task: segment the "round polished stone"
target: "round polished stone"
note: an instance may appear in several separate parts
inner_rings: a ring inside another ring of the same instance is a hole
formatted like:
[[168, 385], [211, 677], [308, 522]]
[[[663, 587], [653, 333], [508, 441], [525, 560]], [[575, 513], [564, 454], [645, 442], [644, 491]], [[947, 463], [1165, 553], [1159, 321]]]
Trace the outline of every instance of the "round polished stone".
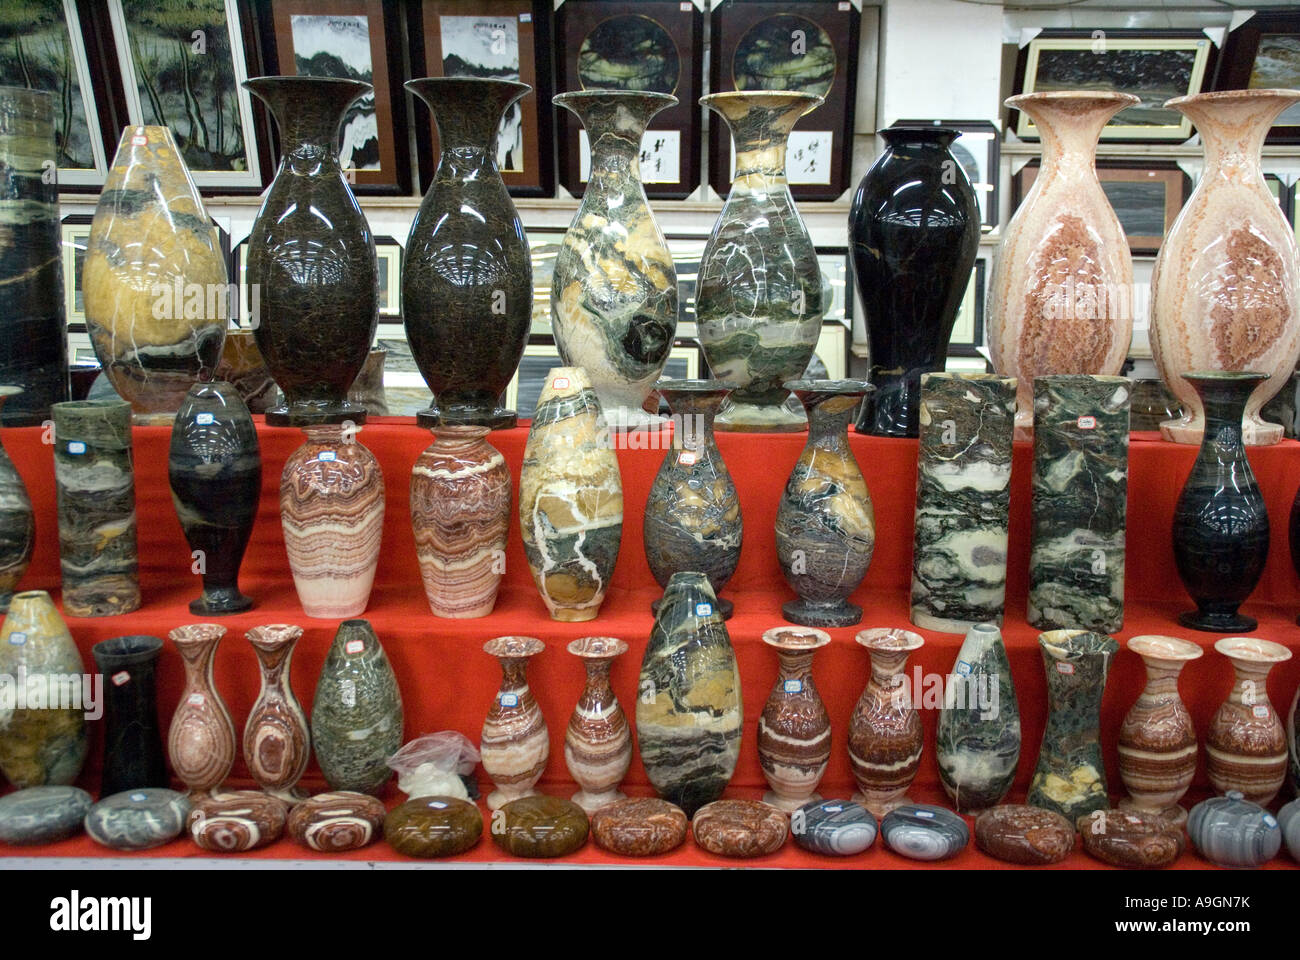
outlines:
[[287, 833], [296, 842], [318, 852], [344, 852], [363, 848], [379, 837], [387, 812], [383, 803], [374, 797], [353, 791], [334, 791], [316, 795], [299, 803], [290, 811], [286, 826]]
[[1033, 806], [1017, 804], [1006, 804], [986, 809], [975, 819], [974, 830], [977, 847], [994, 858], [1019, 865], [1048, 865], [1064, 861], [1073, 849], [1075, 841], [1075, 828], [1067, 819], [1056, 812]]
[[680, 846], [685, 840], [688, 822], [685, 812], [672, 803], [656, 798], [625, 798], [601, 807], [591, 817], [591, 832], [596, 844], [601, 848], [620, 855], [632, 857], [643, 857], [663, 854]]
[[462, 799], [448, 796], [428, 796], [410, 799], [389, 812], [384, 822], [384, 835], [390, 846], [398, 852], [412, 857], [431, 858], [453, 856], [469, 850], [479, 841], [483, 830], [483, 818], [477, 806]]
[[15, 845], [35, 845], [51, 843], [72, 836], [81, 831], [84, 819], [94, 802], [90, 794], [84, 790], [71, 786], [42, 785], [21, 789], [0, 798], [0, 843]]
[[590, 827], [586, 813], [575, 803], [558, 797], [535, 795], [514, 800], [501, 807], [494, 815], [491, 830], [493, 842], [502, 849], [517, 856], [531, 858], [547, 858], [565, 856], [583, 847]]
[[95, 804], [84, 819], [84, 829], [96, 842], [116, 850], [143, 850], [159, 846], [177, 838], [184, 827], [190, 804], [186, 794], [163, 788], [141, 788], [111, 795]]
[[1293, 859], [1300, 862], [1300, 798], [1289, 802], [1280, 809], [1277, 819], [1282, 832], [1285, 846]]
[[719, 800], [706, 805], [697, 811], [692, 821], [692, 830], [696, 843], [705, 850], [722, 856], [744, 858], [763, 856], [776, 852], [785, 843], [788, 827], [788, 818], [783, 811], [767, 803], [753, 800]]
[[877, 835], [877, 823], [873, 815], [863, 806], [849, 800], [834, 799], [810, 802], [792, 813], [790, 830], [796, 844], [802, 848], [820, 854], [839, 856], [850, 856], [863, 852], [871, 846]]
[[259, 791], [243, 790], [198, 799], [193, 802], [188, 820], [191, 837], [200, 848], [218, 853], [239, 853], [259, 848], [274, 842], [282, 835], [287, 817], [287, 807], [283, 801]]
[[1108, 809], [1095, 811], [1078, 818], [1077, 824], [1083, 847], [1090, 856], [1114, 866], [1135, 869], [1161, 868], [1174, 863], [1186, 848], [1185, 833], [1178, 822], [1156, 814], [1129, 810]]
[[880, 832], [885, 845], [900, 855], [916, 860], [935, 861], [953, 857], [962, 851], [970, 841], [969, 830], [963, 819], [951, 811], [941, 807], [921, 804], [903, 804], [886, 814], [880, 825]]

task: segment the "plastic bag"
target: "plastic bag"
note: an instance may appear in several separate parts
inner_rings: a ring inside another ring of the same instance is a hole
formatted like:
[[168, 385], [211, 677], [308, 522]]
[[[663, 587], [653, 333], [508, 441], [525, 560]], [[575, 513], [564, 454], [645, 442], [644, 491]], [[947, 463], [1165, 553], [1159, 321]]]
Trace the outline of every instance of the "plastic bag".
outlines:
[[469, 739], [457, 731], [440, 731], [419, 737], [407, 743], [385, 762], [397, 775], [399, 789], [411, 798], [430, 796], [448, 796], [469, 800], [469, 795], [461, 776], [472, 774], [480, 758], [479, 752]]

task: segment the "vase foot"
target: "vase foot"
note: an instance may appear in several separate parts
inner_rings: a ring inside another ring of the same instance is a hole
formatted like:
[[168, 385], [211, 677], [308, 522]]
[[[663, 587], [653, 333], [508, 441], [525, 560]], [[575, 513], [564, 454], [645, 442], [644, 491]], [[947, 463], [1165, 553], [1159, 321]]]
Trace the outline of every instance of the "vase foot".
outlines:
[[715, 431], [734, 432], [801, 432], [807, 429], [807, 417], [801, 411], [796, 413], [782, 403], [776, 404], [758, 404], [729, 400], [715, 419]]
[[863, 611], [861, 607], [848, 601], [826, 604], [818, 604], [801, 599], [782, 604], [783, 617], [789, 622], [800, 625], [823, 628], [851, 626], [859, 623], [862, 619]]
[[921, 629], [938, 632], [964, 635], [974, 626], [979, 623], [990, 622], [1000, 627], [1002, 622], [1002, 615], [984, 620], [957, 620], [937, 617], [922, 611], [916, 607], [912, 607], [909, 618], [910, 622], [915, 626]]
[[764, 802], [779, 809], [788, 814], [792, 813], [807, 804], [819, 802], [823, 799], [820, 793], [814, 792], [802, 799], [782, 796], [773, 791], [767, 791], [762, 798]]
[[284, 790], [263, 789], [264, 793], [279, 800], [289, 807], [292, 807], [310, 798], [310, 794], [298, 786], [294, 786]]
[[1119, 802], [1118, 809], [1124, 812], [1152, 815], [1156, 815], [1180, 828], [1184, 827], [1188, 818], [1188, 811], [1178, 803], [1159, 809], [1141, 806], [1131, 797], [1126, 797]]
[[585, 791], [579, 791], [572, 795], [571, 800], [585, 811], [589, 816], [608, 804], [627, 798], [624, 793], [617, 790], [601, 793], [589, 793]]
[[1252, 632], [1259, 626], [1256, 619], [1235, 613], [1203, 613], [1199, 611], [1188, 611], [1179, 615], [1178, 621], [1183, 626], [1205, 632], [1231, 634]]
[[650, 413], [642, 409], [624, 406], [612, 406], [608, 409], [602, 408], [602, 418], [607, 428], [614, 433], [623, 433], [644, 430], [658, 430], [668, 423], [668, 419], [655, 413]]
[[267, 411], [265, 415], [267, 425], [299, 427], [350, 423], [359, 426], [366, 422], [366, 409], [349, 401], [330, 403], [306, 403], [282, 404]]
[[252, 608], [255, 602], [234, 588], [225, 588], [217, 590], [206, 591], [203, 595], [189, 603], [190, 612], [198, 616], [221, 616], [235, 614]]
[[[722, 597], [716, 597], [716, 608], [724, 620], [729, 620], [732, 616], [734, 612], [734, 605], [732, 601]], [[662, 599], [657, 599], [651, 603], [652, 614], [657, 615], [662, 604]]]
[[530, 797], [541, 795], [537, 790], [530, 788], [524, 791], [512, 791], [508, 793], [498, 789], [489, 794], [485, 801], [488, 809], [494, 811], [515, 800]]
[[424, 429], [435, 430], [439, 427], [456, 425], [485, 426], [492, 430], [514, 429], [517, 425], [518, 417], [516, 412], [502, 408], [456, 408], [444, 410], [432, 405], [431, 407], [416, 414], [417, 424]]
[[884, 800], [877, 798], [869, 797], [858, 790], [852, 795], [851, 800], [863, 806], [879, 820], [896, 808], [913, 803], [911, 799], [905, 796]]

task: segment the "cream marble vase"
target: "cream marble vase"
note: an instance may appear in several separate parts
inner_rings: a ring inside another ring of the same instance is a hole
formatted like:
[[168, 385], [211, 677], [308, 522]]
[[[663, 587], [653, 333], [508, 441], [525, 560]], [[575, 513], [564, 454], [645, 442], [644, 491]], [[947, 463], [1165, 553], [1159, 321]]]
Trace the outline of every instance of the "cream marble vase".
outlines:
[[1160, 424], [1163, 438], [1186, 444], [1200, 444], [1205, 423], [1202, 402], [1183, 374], [1200, 370], [1263, 372], [1271, 376], [1255, 388], [1246, 405], [1242, 440], [1249, 445], [1270, 445], [1282, 439], [1283, 426], [1263, 421], [1260, 409], [1285, 385], [1300, 356], [1300, 303], [1297, 299], [1297, 246], [1292, 231], [1266, 184], [1260, 162], [1263, 139], [1279, 114], [1300, 99], [1300, 90], [1257, 89], [1224, 91], [1174, 98], [1165, 104], [1189, 117], [1200, 135], [1205, 151], [1204, 171], [1161, 247], [1154, 268], [1151, 293], [1151, 349], [1160, 376], [1182, 404], [1183, 417]]
[[1095, 151], [1103, 126], [1121, 109], [1140, 102], [1134, 95], [1107, 92], [1067, 91], [1024, 94], [1007, 99], [1006, 104], [1030, 115], [1042, 139], [1042, 167], [1029, 192], [1005, 228], [994, 267], [990, 291], [989, 340], [992, 364], [998, 374], [1018, 379], [1016, 437], [1025, 440], [1032, 431], [1034, 377], [1053, 374], [1118, 375], [1129, 348], [1132, 331], [1132, 260], [1126, 236], [1095, 174]]

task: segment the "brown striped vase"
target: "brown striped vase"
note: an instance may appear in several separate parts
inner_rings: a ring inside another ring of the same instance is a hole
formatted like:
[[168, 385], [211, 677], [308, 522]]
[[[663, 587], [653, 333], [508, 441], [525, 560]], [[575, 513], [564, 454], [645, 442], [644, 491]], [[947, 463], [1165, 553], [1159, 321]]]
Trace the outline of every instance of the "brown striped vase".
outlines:
[[630, 730], [624, 712], [611, 687], [610, 674], [614, 659], [627, 651], [628, 645], [620, 639], [608, 637], [582, 637], [567, 644], [568, 652], [583, 659], [586, 672], [586, 685], [568, 721], [564, 751], [567, 768], [581, 789], [571, 799], [589, 814], [610, 803], [622, 799], [625, 795], [618, 789], [630, 766], [632, 750]]
[[498, 659], [503, 673], [501, 685], [489, 711], [482, 730], [480, 748], [483, 766], [496, 788], [487, 798], [488, 809], [495, 810], [516, 799], [538, 795], [535, 786], [545, 768], [549, 753], [549, 737], [545, 719], [527, 683], [526, 672], [529, 659], [546, 649], [542, 641], [532, 637], [509, 636], [492, 639], [483, 645], [484, 651]]
[[848, 745], [852, 770], [859, 792], [852, 797], [878, 817], [909, 801], [905, 795], [917, 773], [923, 748], [923, 730], [919, 714], [913, 705], [912, 690], [904, 672], [909, 654], [925, 644], [921, 635], [902, 629], [875, 628], [859, 632], [854, 639], [871, 652], [871, 675], [851, 717]]
[[227, 628], [214, 624], [195, 624], [175, 628], [168, 634], [184, 661], [185, 683], [178, 707], [173, 715], [168, 736], [168, 753], [172, 769], [193, 795], [206, 795], [221, 784], [229, 773], [235, 759], [235, 731], [229, 712], [213, 682], [213, 663], [217, 647]]
[[830, 642], [830, 635], [817, 628], [782, 626], [767, 630], [762, 636], [763, 642], [777, 650], [779, 665], [777, 678], [759, 720], [758, 729], [758, 754], [761, 767], [771, 789], [763, 798], [765, 802], [789, 813], [812, 801], [821, 799], [817, 788], [828, 766], [832, 738], [829, 716], [812, 678], [811, 669], [815, 652]]
[[1280, 717], [1269, 699], [1267, 688], [1268, 675], [1274, 665], [1291, 658], [1291, 651], [1280, 644], [1252, 637], [1228, 637], [1217, 641], [1214, 648], [1231, 661], [1235, 672], [1235, 682], [1228, 699], [1220, 706], [1211, 723], [1206, 740], [1207, 774], [1216, 792], [1239, 791], [1247, 800], [1266, 807], [1280, 791], [1286, 776], [1288, 759], [1286, 734]]

